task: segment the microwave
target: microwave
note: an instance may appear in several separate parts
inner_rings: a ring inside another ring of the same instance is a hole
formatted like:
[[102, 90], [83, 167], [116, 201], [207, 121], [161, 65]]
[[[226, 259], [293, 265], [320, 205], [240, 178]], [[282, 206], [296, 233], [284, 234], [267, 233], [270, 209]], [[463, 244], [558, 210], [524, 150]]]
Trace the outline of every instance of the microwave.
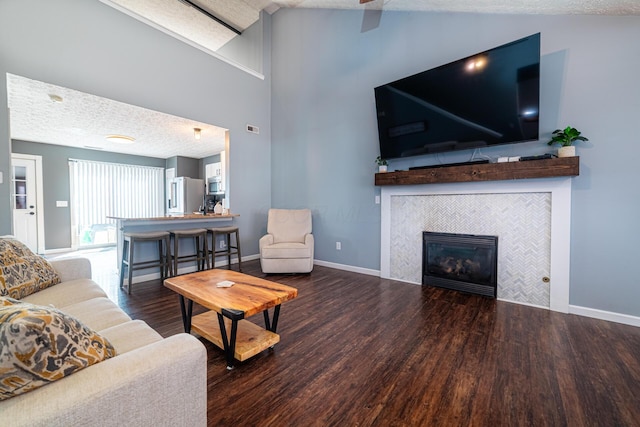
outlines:
[[211, 194], [219, 194], [224, 192], [224, 190], [222, 186], [222, 181], [221, 176], [214, 176], [208, 178], [208, 193]]

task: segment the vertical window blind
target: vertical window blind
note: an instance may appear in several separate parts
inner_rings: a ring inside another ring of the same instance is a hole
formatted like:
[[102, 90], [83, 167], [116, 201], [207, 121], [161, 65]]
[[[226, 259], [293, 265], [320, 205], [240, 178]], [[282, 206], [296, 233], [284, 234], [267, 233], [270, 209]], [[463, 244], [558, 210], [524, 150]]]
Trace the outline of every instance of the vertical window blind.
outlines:
[[107, 216], [131, 218], [154, 217], [164, 215], [164, 168], [69, 159], [70, 178], [72, 242], [74, 247], [99, 243], [114, 243], [104, 241], [96, 242], [94, 238], [96, 230], [103, 229], [110, 226], [113, 230], [116, 222]]

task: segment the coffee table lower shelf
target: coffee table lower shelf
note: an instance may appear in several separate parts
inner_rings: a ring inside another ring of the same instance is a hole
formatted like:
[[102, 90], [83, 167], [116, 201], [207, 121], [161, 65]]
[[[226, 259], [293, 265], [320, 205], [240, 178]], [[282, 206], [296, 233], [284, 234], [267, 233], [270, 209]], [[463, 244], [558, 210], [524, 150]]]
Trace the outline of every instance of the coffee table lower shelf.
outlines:
[[[237, 334], [234, 358], [239, 361], [243, 361], [257, 354], [279, 342], [280, 338], [278, 334], [269, 331], [247, 320], [239, 320]], [[196, 332], [220, 348], [224, 350], [224, 346], [222, 340], [219, 325], [218, 316], [215, 311], [209, 311], [204, 313], [197, 315], [192, 318], [191, 327], [192, 332]], [[231, 329], [231, 319], [224, 318], [225, 326], [228, 333]]]

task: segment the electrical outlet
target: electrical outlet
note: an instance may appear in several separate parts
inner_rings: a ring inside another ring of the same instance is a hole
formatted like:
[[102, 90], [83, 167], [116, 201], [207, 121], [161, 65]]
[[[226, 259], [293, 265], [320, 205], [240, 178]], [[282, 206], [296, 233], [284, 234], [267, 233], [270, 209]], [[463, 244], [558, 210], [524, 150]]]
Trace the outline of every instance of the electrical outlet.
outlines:
[[341, 242], [336, 242], [336, 250], [341, 250]]
[[226, 241], [224, 240], [220, 240], [219, 244], [219, 248], [222, 249], [226, 249]]
[[377, 195], [375, 197], [375, 204], [380, 204], [380, 197], [381, 196]]

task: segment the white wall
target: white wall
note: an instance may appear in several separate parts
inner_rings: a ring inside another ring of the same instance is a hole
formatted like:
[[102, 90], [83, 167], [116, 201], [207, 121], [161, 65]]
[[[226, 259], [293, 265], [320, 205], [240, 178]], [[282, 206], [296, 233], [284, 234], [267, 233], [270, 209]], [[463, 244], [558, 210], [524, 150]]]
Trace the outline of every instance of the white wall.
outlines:
[[[270, 204], [270, 57], [270, 16], [265, 17], [265, 80], [255, 77], [146, 25], [96, 0], [62, 0], [48, 1], [26, 0], [3, 0], [0, 5], [0, 106], [0, 168], [6, 180], [0, 186], [0, 235], [11, 232], [8, 182], [10, 149], [7, 112], [6, 76], [7, 72], [178, 116], [230, 128], [231, 146], [229, 151], [231, 210], [241, 215], [238, 222], [241, 228], [243, 254], [257, 254], [257, 241], [266, 226], [266, 210]], [[248, 134], [244, 129], [247, 122], [261, 127], [261, 135]]]
[[[482, 153], [494, 156], [547, 153], [546, 141], [553, 129], [570, 124], [582, 130], [591, 142], [577, 146], [581, 161], [581, 175], [574, 179], [572, 195], [571, 304], [640, 317], [640, 288], [634, 268], [640, 252], [637, 242], [640, 232], [640, 196], [638, 160], [640, 156], [637, 123], [640, 113], [640, 85], [637, 78], [640, 65], [640, 17], [479, 15], [475, 14], [383, 12], [379, 28], [361, 34], [362, 11], [282, 9], [273, 15], [272, 52], [272, 199], [274, 207], [303, 206], [313, 208], [317, 258], [328, 262], [379, 270], [380, 238], [380, 211], [373, 198], [380, 190], [374, 187], [374, 159], [379, 154], [373, 87], [539, 32], [542, 36], [541, 89], [541, 142], [493, 148]], [[390, 170], [416, 165], [469, 160], [471, 151], [391, 162]], [[335, 250], [335, 241], [342, 241], [342, 251]]]

